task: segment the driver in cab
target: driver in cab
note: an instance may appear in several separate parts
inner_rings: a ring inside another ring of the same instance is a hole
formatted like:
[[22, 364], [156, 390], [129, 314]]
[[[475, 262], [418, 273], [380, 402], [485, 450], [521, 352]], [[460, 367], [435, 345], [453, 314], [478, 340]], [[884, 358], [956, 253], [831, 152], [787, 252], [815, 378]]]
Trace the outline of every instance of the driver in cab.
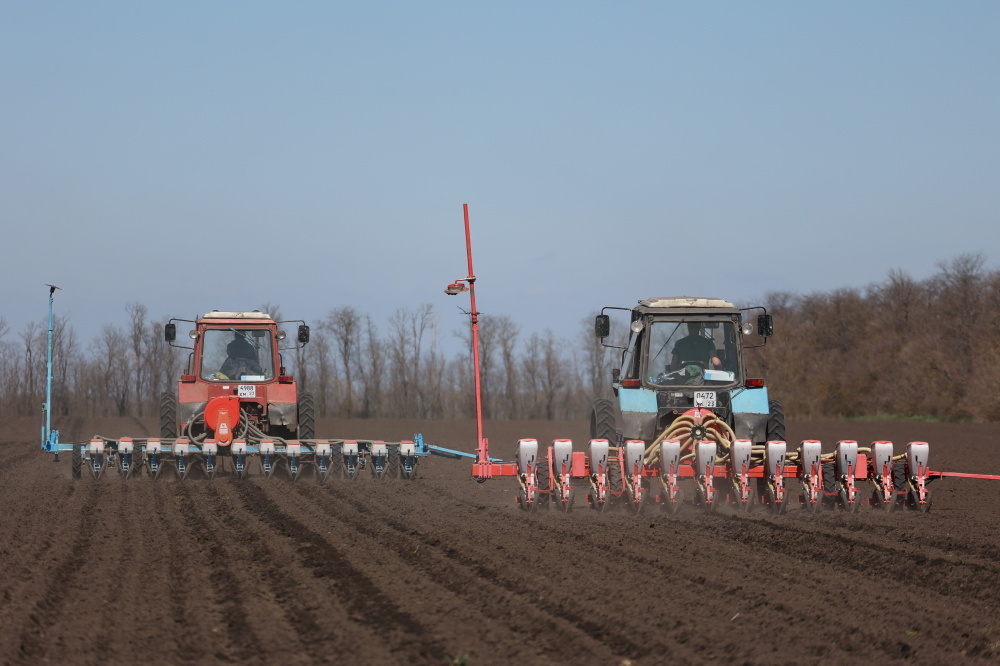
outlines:
[[259, 362], [254, 346], [240, 333], [234, 333], [234, 339], [227, 346], [228, 357], [223, 364], [219, 372], [213, 375], [213, 379], [224, 380], [239, 380], [246, 376], [259, 376], [264, 374]]
[[689, 322], [687, 325], [688, 335], [677, 341], [673, 348], [670, 370], [675, 371], [689, 363], [696, 363], [704, 369], [717, 368], [722, 364], [713, 341], [704, 335], [704, 324], [700, 322]]

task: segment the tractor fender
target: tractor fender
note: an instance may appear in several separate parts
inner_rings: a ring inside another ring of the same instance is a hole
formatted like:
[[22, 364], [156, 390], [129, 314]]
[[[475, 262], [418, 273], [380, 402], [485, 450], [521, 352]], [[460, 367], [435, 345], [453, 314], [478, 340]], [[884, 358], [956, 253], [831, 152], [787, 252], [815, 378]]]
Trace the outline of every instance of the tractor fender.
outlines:
[[730, 402], [733, 414], [733, 428], [737, 439], [748, 439], [758, 444], [766, 440], [767, 424], [770, 410], [769, 405], [767, 387], [761, 387], [733, 391]]
[[177, 420], [179, 424], [187, 424], [191, 422], [194, 417], [203, 412], [208, 403], [207, 399], [206, 401], [183, 402], [177, 402], [176, 411]]
[[648, 441], [654, 439], [658, 413], [656, 391], [644, 388], [620, 388], [619, 393], [619, 404], [622, 417], [623, 434], [626, 439], [640, 439]]
[[267, 414], [268, 420], [271, 425], [276, 425], [285, 427], [292, 430], [298, 428], [298, 407], [297, 402], [267, 402]]

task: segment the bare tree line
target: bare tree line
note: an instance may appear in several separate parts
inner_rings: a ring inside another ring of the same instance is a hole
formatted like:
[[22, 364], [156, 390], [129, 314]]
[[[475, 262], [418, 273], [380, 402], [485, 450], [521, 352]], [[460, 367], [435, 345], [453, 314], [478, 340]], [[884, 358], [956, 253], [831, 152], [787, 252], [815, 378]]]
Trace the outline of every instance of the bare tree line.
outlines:
[[[430, 304], [415, 307], [395, 310], [381, 327], [372, 317], [351, 307], [334, 308], [319, 322], [311, 323], [311, 340], [304, 348], [283, 350], [281, 364], [294, 373], [301, 390], [312, 392], [319, 416], [448, 419], [475, 416], [471, 334], [468, 324], [452, 334], [464, 340], [466, 352], [447, 359], [439, 319]], [[174, 390], [191, 352], [166, 345], [161, 331], [168, 318], [152, 319], [143, 303], [129, 303], [125, 309], [127, 324], [106, 324], [92, 341], [83, 346], [65, 317], [53, 318], [53, 416], [148, 416], [157, 414], [161, 393]], [[593, 398], [593, 376], [610, 377], [613, 356], [592, 337], [593, 315], [582, 320], [580, 336], [572, 345], [548, 332], [523, 338], [519, 327], [510, 317], [480, 316], [480, 361], [485, 418], [587, 418]], [[30, 322], [18, 335], [12, 335], [8, 323], [0, 317], [0, 416], [38, 415], [45, 398], [47, 342], [47, 323]], [[281, 320], [280, 306], [268, 303], [258, 308]], [[610, 393], [609, 380], [598, 389]]]
[[985, 259], [979, 255], [964, 255], [938, 265], [938, 273], [920, 282], [897, 270], [890, 271], [885, 280], [862, 289], [844, 289], [802, 296], [781, 293], [768, 295], [767, 301], [775, 323], [775, 337], [763, 348], [747, 354], [749, 370], [766, 376], [771, 393], [783, 401], [786, 413], [798, 417], [853, 417], [867, 415], [893, 415], [960, 420], [1000, 421], [1000, 271], [984, 269]]
[[[986, 271], [981, 255], [965, 255], [941, 264], [934, 276], [919, 282], [900, 271], [890, 271], [885, 280], [860, 289], [843, 289], [806, 295], [771, 293], [764, 300], [775, 321], [775, 335], [765, 347], [747, 352], [749, 372], [766, 379], [772, 396], [781, 399], [789, 416], [799, 418], [893, 415], [1000, 421], [1000, 271]], [[467, 323], [446, 334], [461, 340], [462, 354], [446, 357], [440, 319], [429, 304], [395, 310], [383, 324], [349, 306], [333, 308], [320, 322], [311, 322], [312, 338], [304, 349], [282, 351], [282, 364], [293, 370], [301, 390], [312, 391], [319, 416], [351, 418], [392, 418], [455, 419], [475, 416], [471, 329]], [[574, 340], [557, 339], [551, 332], [525, 334], [511, 317], [481, 315], [479, 333], [483, 416], [490, 419], [587, 419], [594, 398], [610, 395], [611, 370], [618, 364], [618, 354], [600, 345], [593, 336], [593, 314], [583, 318]], [[140, 302], [126, 305], [126, 325], [107, 324], [91, 342], [83, 345], [67, 320], [56, 315], [53, 327], [53, 416], [149, 416], [157, 413], [160, 393], [173, 390], [190, 353], [165, 344], [161, 331], [167, 318], [152, 319]], [[30, 322], [16, 334], [0, 316], [0, 416], [38, 415], [45, 395], [47, 323]], [[281, 319], [280, 307], [266, 303], [258, 309]]]

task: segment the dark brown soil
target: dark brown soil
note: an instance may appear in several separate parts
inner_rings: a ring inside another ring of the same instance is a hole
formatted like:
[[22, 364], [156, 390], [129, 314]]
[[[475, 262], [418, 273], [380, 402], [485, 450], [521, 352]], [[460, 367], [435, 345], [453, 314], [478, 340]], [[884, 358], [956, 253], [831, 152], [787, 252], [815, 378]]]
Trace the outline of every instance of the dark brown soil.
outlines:
[[[959, 479], [935, 481], [932, 513], [808, 513], [796, 510], [774, 517], [758, 507], [748, 515], [709, 514], [687, 505], [673, 518], [650, 508], [639, 516], [589, 511], [580, 492], [575, 512], [524, 515], [515, 507], [515, 480], [472, 481], [468, 462], [425, 458], [413, 482], [248, 480], [176, 481], [70, 479], [68, 455], [57, 465], [37, 448], [38, 426], [33, 420], [1, 423], [0, 466], [0, 563], [0, 663], [256, 663], [447, 664], [466, 656], [468, 664], [861, 663], [905, 661], [929, 664], [1000, 660], [1000, 548], [997, 505], [1000, 482]], [[836, 439], [930, 440], [932, 468], [1000, 474], [995, 427], [908, 423], [789, 423], [789, 439], [818, 438], [831, 450]], [[324, 421], [317, 424], [320, 436], [401, 439], [421, 430], [432, 443], [471, 451], [476, 436], [473, 422]], [[488, 423], [492, 454], [509, 458], [518, 437], [587, 439], [584, 423]], [[62, 423], [63, 439], [148, 434], [154, 420], [74, 421]]]

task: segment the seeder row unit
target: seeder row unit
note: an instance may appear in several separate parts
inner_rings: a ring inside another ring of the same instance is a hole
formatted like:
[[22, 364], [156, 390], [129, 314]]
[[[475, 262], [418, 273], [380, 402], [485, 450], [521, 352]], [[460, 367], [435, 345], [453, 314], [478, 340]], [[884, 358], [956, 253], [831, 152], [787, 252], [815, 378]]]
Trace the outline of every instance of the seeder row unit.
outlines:
[[183, 437], [173, 439], [124, 437], [117, 439], [96, 436], [87, 443], [59, 444], [57, 432], [53, 451], [58, 462], [58, 452], [69, 452], [72, 457], [72, 475], [79, 480], [85, 467], [97, 480], [111, 467], [126, 479], [144, 472], [155, 480], [168, 471], [184, 480], [193, 473], [204, 478], [213, 478], [220, 473], [231, 474], [241, 479], [257, 473], [269, 478], [281, 471], [294, 481], [310, 471], [320, 483], [329, 478], [355, 479], [367, 470], [375, 479], [400, 478], [408, 480], [414, 477], [418, 459], [438, 448], [426, 444], [419, 433], [413, 439], [396, 442], [334, 439], [298, 440], [269, 439], [251, 440], [236, 439], [224, 445], [213, 439], [196, 440]]
[[[615, 504], [639, 512], [658, 488], [653, 501], [666, 512], [676, 513], [685, 500], [713, 511], [727, 503], [744, 512], [758, 502], [776, 513], [783, 513], [792, 501], [808, 511], [817, 513], [825, 506], [856, 512], [865, 499], [875, 509], [889, 511], [901, 506], [926, 513], [932, 505], [927, 483], [946, 474], [928, 469], [929, 445], [925, 442], [911, 442], [896, 456], [892, 441], [877, 441], [863, 448], [855, 441], [839, 441], [834, 451], [824, 454], [820, 440], [804, 440], [796, 451], [789, 451], [785, 441], [770, 441], [760, 447], [745, 439], [722, 443], [710, 438], [685, 441], [665, 438], [651, 445], [641, 440], [630, 440], [614, 447], [605, 439], [590, 439], [586, 451], [574, 451], [572, 440], [558, 439], [540, 450], [536, 439], [521, 439], [517, 444], [515, 462], [474, 466], [474, 476], [515, 476], [519, 483], [518, 505], [528, 511], [551, 505], [568, 512], [575, 503], [574, 480], [583, 479], [588, 504], [600, 512]], [[864, 498], [858, 482], [869, 482], [871, 494]], [[800, 481], [797, 494], [787, 485], [788, 478]], [[686, 496], [681, 487], [686, 480], [689, 491]]]

